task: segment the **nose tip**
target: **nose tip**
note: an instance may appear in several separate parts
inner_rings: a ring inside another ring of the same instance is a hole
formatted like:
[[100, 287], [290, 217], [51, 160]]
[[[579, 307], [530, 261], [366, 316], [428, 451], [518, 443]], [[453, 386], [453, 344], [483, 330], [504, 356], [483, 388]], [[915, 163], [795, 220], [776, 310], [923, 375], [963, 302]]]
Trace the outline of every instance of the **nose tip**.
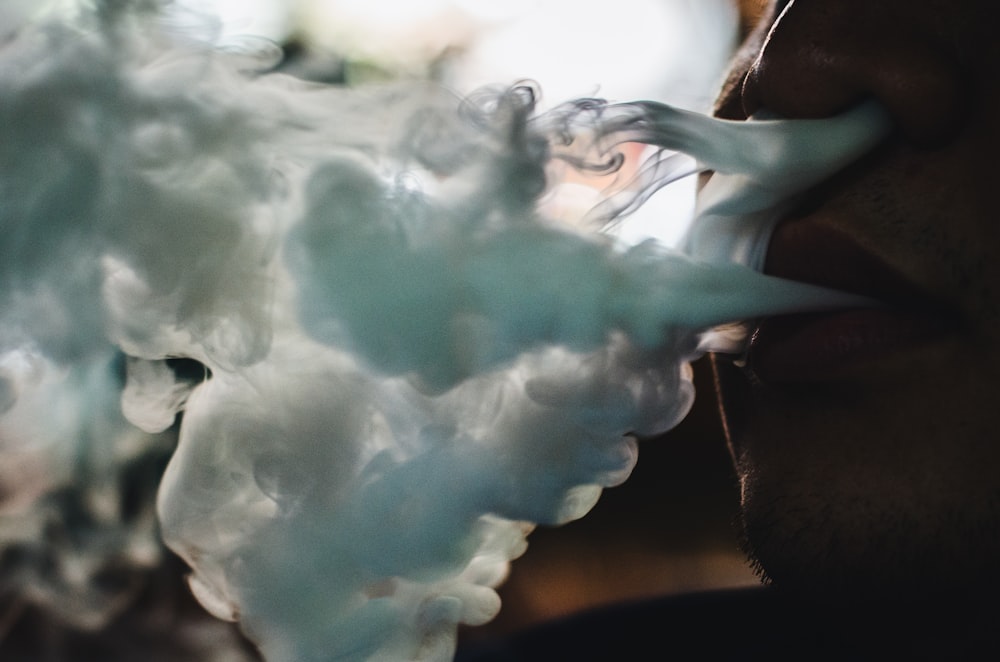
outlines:
[[840, 0], [836, 2], [794, 0], [777, 19], [744, 80], [742, 90], [743, 110], [749, 116], [763, 108], [786, 117], [801, 118], [827, 117], [840, 112], [866, 98], [875, 98], [886, 108], [904, 138], [918, 145], [933, 146], [944, 142], [959, 130], [966, 110], [969, 85], [953, 54], [952, 44], [935, 30], [945, 31], [944, 24], [936, 24], [932, 17], [915, 17], [917, 3], [910, 3], [910, 11], [889, 11], [885, 4], [898, 4], [891, 0]]

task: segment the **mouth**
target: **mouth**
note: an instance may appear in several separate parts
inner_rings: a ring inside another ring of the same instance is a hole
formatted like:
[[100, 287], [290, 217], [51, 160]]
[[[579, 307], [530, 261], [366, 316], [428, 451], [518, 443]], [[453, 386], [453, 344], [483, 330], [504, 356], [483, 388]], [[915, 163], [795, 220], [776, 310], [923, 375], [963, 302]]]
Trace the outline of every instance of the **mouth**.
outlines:
[[865, 364], [946, 335], [955, 327], [956, 316], [929, 295], [842, 232], [808, 218], [788, 220], [777, 227], [772, 239], [764, 271], [771, 275], [828, 287], [869, 297], [883, 303], [880, 307], [852, 309], [774, 317], [763, 320], [754, 333], [746, 359], [746, 365], [754, 379], [765, 384], [798, 383], [829, 381], [851, 374]]

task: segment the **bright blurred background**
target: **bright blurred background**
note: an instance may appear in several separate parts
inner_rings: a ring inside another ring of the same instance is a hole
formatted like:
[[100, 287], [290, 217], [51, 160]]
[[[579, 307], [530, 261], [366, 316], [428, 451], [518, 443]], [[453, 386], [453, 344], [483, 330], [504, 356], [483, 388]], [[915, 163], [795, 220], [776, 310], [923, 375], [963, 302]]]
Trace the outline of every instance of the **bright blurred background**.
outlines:
[[[178, 0], [179, 9], [217, 18], [211, 25], [211, 38], [225, 48], [252, 49], [261, 47], [253, 38], [264, 38], [282, 46], [287, 55], [280, 68], [298, 76], [350, 86], [369, 81], [402, 78], [433, 79], [464, 95], [484, 86], [509, 85], [525, 80], [532, 80], [541, 88], [540, 111], [580, 97], [599, 97], [611, 101], [654, 100], [693, 110], [709, 109], [722, 72], [740, 36], [744, 14], [736, 0], [619, 0], [614, 3], [565, 0], [507, 0], [501, 3], [482, 0]], [[616, 231], [630, 242], [652, 236], [672, 244], [680, 235], [693, 207], [694, 180], [688, 177], [658, 193]]]

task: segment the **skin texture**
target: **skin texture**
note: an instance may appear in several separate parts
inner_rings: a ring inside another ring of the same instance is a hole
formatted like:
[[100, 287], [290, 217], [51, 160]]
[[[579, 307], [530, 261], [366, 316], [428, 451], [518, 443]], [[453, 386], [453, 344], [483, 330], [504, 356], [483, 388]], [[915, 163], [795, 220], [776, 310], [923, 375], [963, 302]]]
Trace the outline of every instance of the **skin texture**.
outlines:
[[[994, 110], [1000, 105], [1000, 53], [995, 39], [987, 35], [991, 5], [987, 0], [795, 0], [773, 4], [737, 59], [717, 105], [717, 115], [740, 120], [762, 107], [788, 117], [825, 117], [870, 96], [882, 102], [895, 120], [897, 132], [873, 154], [809, 193], [776, 233], [766, 271], [805, 280], [830, 281], [861, 293], [881, 293], [875, 271], [853, 264], [858, 252], [906, 285], [891, 286], [892, 307], [905, 310], [881, 327], [868, 317], [856, 327], [828, 323], [820, 329], [823, 342], [839, 348], [828, 363], [813, 364], [795, 349], [787, 359], [777, 359], [788, 347], [780, 321], [764, 321], [745, 370], [733, 366], [731, 357], [713, 357], [725, 425], [740, 482], [745, 547], [764, 579], [785, 590], [827, 603], [949, 604], [993, 598], [1000, 583], [1000, 439], [995, 421], [1000, 395], [1000, 259], [1000, 231], [994, 174], [1000, 129]], [[865, 338], [861, 351], [849, 349], [858, 336]]]

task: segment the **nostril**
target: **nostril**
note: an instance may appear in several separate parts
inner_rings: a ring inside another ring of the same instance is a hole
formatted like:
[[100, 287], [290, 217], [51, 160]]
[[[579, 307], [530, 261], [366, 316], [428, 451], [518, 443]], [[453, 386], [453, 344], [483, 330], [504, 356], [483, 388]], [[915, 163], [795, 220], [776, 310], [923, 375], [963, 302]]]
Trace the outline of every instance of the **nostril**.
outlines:
[[846, 3], [853, 6], [854, 14], [818, 11], [814, 5], [792, 3], [773, 26], [757, 56], [748, 69], [740, 89], [743, 114], [748, 117], [764, 107], [786, 117], [817, 118], [835, 115], [867, 98], [875, 98], [888, 110], [900, 135], [913, 144], [929, 147], [943, 144], [962, 128], [969, 106], [969, 81], [950, 50], [923, 27], [917, 29], [897, 22], [889, 29], [879, 21], [882, 14], [870, 4]]

